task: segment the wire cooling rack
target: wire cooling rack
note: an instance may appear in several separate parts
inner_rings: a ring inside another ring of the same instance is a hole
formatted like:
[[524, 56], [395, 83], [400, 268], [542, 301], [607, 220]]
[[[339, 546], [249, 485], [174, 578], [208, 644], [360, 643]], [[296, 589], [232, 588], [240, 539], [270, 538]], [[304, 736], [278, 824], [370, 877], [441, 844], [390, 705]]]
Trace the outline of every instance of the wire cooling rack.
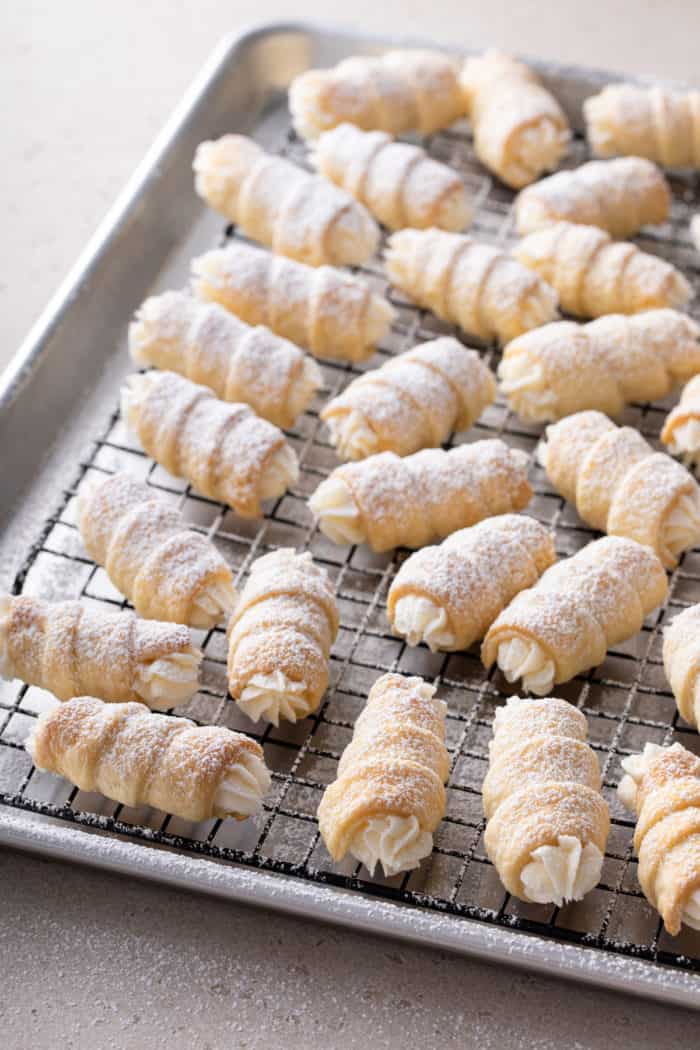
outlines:
[[[377, 291], [386, 292], [397, 309], [397, 322], [368, 366], [323, 365], [324, 386], [314, 405], [287, 434], [302, 463], [299, 481], [258, 523], [239, 520], [229, 509], [201, 497], [144, 456], [115, 411], [76, 474], [75, 483], [45, 523], [14, 582], [14, 590], [53, 599], [74, 597], [118, 609], [127, 605], [102, 570], [87, 558], [76, 527], [76, 495], [89, 477], [122, 469], [145, 481], [180, 509], [193, 526], [210, 536], [234, 568], [238, 585], [243, 583], [255, 557], [281, 546], [305, 547], [330, 574], [337, 591], [342, 622], [331, 660], [331, 686], [318, 712], [298, 724], [273, 727], [250, 722], [226, 694], [224, 629], [195, 633], [205, 653], [202, 688], [189, 704], [175, 710], [201, 723], [219, 723], [247, 733], [262, 743], [274, 782], [261, 817], [240, 824], [232, 820], [192, 824], [148, 808], [133, 809], [71, 787], [66, 781], [35, 769], [23, 745], [37, 716], [55, 702], [46, 692], [17, 683], [0, 683], [0, 803], [132, 839], [166, 845], [177, 850], [347, 888], [354, 892], [591, 946], [616, 954], [636, 956], [688, 971], [700, 971], [700, 934], [689, 930], [672, 940], [639, 890], [632, 848], [632, 822], [615, 798], [621, 759], [651, 741], [664, 745], [676, 740], [700, 754], [700, 738], [679, 720], [661, 663], [661, 628], [676, 611], [700, 600], [700, 550], [688, 552], [672, 576], [668, 604], [647, 620], [639, 635], [609, 653], [601, 667], [558, 688], [558, 694], [578, 706], [588, 717], [591, 743], [599, 757], [613, 822], [600, 885], [583, 900], [563, 908], [524, 904], [505, 892], [484, 853], [480, 788], [486, 767], [493, 712], [512, 691], [497, 671], [484, 672], [476, 648], [461, 654], [432, 654], [424, 647], [412, 649], [391, 634], [386, 614], [386, 593], [406, 552], [376, 556], [363, 547], [336, 547], [315, 530], [305, 501], [337, 463], [317, 411], [359, 373], [420, 342], [454, 330], [389, 288], [378, 259], [360, 272]], [[338, 759], [351, 737], [353, 723], [375, 678], [389, 670], [425, 676], [448, 703], [447, 744], [452, 757], [446, 816], [436, 835], [434, 853], [417, 871], [389, 879], [371, 876], [353, 861], [333, 865], [319, 836], [315, 815], [324, 787], [334, 779]], [[542, 429], [518, 421], [500, 398], [459, 442], [497, 436], [531, 454], [531, 478], [535, 494], [527, 512], [554, 530], [559, 556], [570, 555], [595, 537], [549, 485], [533, 454]], [[506, 247], [513, 239], [512, 193], [485, 175], [475, 158], [469, 132], [459, 127], [421, 141], [432, 155], [459, 170], [476, 200], [474, 236]], [[637, 239], [640, 246], [679, 264], [697, 290], [700, 280], [698, 257], [688, 239], [688, 220], [700, 201], [698, 178], [672, 179], [674, 198], [670, 222]], [[624, 419], [655, 444], [669, 403], [629, 406]], [[305, 165], [306, 149], [287, 126], [278, 151]], [[588, 158], [581, 138], [573, 140], [566, 164], [573, 167]], [[495, 369], [499, 351], [483, 346], [483, 358]], [[237, 235], [229, 226], [221, 240]]]

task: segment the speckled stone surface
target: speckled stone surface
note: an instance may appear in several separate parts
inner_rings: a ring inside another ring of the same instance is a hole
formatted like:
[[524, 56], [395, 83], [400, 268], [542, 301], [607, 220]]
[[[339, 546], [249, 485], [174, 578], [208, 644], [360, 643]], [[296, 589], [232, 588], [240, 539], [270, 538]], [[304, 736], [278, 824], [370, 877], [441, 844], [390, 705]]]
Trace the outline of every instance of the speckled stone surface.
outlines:
[[[553, 1050], [565, 1047], [610, 1050], [697, 1046], [697, 1015], [328, 927], [240, 907], [7, 851], [0, 855], [0, 1046], [9, 1050], [62, 1050], [222, 1048], [476, 1047], [486, 1050]], [[298, 6], [261, 0], [256, 6], [200, 0], [196, 6], [179, 0], [130, 0], [116, 10], [85, 0], [27, 0], [0, 11], [0, 89], [11, 104], [3, 110], [3, 164], [0, 169], [4, 232], [0, 241], [0, 367], [6, 362], [218, 39], [253, 18], [328, 17], [331, 12], [317, 0]], [[469, 0], [444, 0], [439, 9], [413, 0], [355, 1], [353, 23], [369, 30], [431, 36], [471, 46], [493, 44], [552, 59], [700, 81], [696, 66], [700, 7], [685, 0], [635, 6], [633, 28], [629, 0], [561, 0], [556, 6], [537, 0], [488, 6]]]
[[112, 1050], [150, 1050], [270, 1048], [461, 1047], [488, 1050], [559, 1050], [563, 1049], [624, 1050], [670, 1046], [685, 1050], [697, 1045], [697, 1015], [590, 989], [583, 989], [513, 971], [321, 925], [231, 905], [147, 884], [7, 852], [0, 857], [0, 898], [3, 932], [0, 943], [2, 1045], [9, 1050]]

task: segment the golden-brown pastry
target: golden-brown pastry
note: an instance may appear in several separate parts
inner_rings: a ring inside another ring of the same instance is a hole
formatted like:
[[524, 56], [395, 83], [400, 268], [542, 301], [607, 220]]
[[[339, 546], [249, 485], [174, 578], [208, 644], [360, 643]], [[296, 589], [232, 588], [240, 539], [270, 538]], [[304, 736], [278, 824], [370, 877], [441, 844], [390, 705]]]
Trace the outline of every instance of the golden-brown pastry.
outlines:
[[350, 196], [325, 179], [312, 175], [283, 158], [269, 154], [249, 138], [239, 135], [227, 135], [215, 141], [200, 143], [194, 161], [197, 193], [213, 208], [239, 227], [246, 236], [270, 247], [275, 252], [315, 266], [327, 263], [341, 265], [361, 265], [375, 253], [379, 239], [379, 229], [365, 208]]
[[425, 231], [403, 230], [390, 237], [385, 267], [392, 283], [422, 307], [432, 310], [436, 315], [484, 341], [497, 340], [504, 343], [529, 330], [557, 318], [557, 299], [554, 290], [532, 272], [494, 246], [478, 242], [467, 236], [431, 229]]
[[180, 373], [192, 381], [208, 387], [224, 401], [248, 403], [258, 415], [283, 428], [292, 426], [299, 415], [307, 409], [324, 381], [318, 366], [295, 345], [261, 326], [250, 327], [216, 303], [203, 303], [182, 292], [171, 291], [145, 300], [129, 328], [129, 346], [134, 362]]
[[666, 568], [673, 568], [682, 552], [700, 543], [700, 489], [696, 481], [684, 467], [665, 454], [655, 452], [634, 428], [618, 427], [600, 412], [588, 411], [570, 416], [548, 427], [546, 444], [540, 446], [540, 458], [550, 481], [565, 498], [574, 504], [580, 517], [591, 526], [612, 535], [627, 537], [652, 547]]
[[331, 442], [343, 459], [358, 460], [385, 450], [404, 456], [424, 448], [443, 444], [452, 432], [469, 429], [496, 396], [495, 378], [478, 354], [451, 337], [442, 337], [389, 359], [382, 367], [365, 373], [351, 382], [343, 392], [327, 404], [319, 415], [329, 428]]
[[322, 134], [311, 159], [319, 172], [359, 201], [382, 223], [391, 229], [439, 227], [446, 230], [460, 231], [469, 225], [472, 217], [472, 206], [463, 181], [455, 170], [432, 159], [419, 146], [395, 141], [383, 131], [365, 131], [346, 123]]
[[677, 743], [670, 747], [660, 747], [652, 743], [647, 743], [642, 754], [632, 755], [622, 760], [625, 775], [618, 788], [618, 794], [622, 802], [637, 815], [634, 843], [639, 858], [638, 877], [645, 896], [662, 917], [667, 931], [674, 936], [680, 933], [683, 924], [700, 931], [700, 759]]
[[532, 182], [544, 172], [555, 169], [566, 151], [570, 135], [567, 118], [556, 99], [544, 86], [534, 71], [524, 64], [495, 50], [490, 50], [481, 55], [468, 58], [461, 72], [460, 81], [473, 130], [475, 151], [479, 160], [509, 186], [519, 188]]
[[519, 337], [506, 346], [498, 371], [501, 389], [506, 396], [510, 407], [526, 420], [535, 422], [555, 420], [586, 409], [595, 409], [617, 417], [628, 402], [657, 400], [666, 397], [677, 384], [700, 372], [700, 327], [685, 314], [667, 309], [648, 311], [633, 315], [607, 315], [584, 325], [568, 322], [553, 323]]
[[314, 139], [322, 132], [346, 121], [366, 130], [378, 129], [394, 135], [415, 129], [424, 136], [451, 124], [464, 113], [464, 102], [459, 84], [457, 62], [436, 50], [392, 50], [379, 57], [355, 56], [344, 60], [332, 69], [307, 71], [293, 79], [289, 92], [289, 104], [296, 130], [303, 138]]
[[104, 607], [73, 601], [50, 602], [28, 596], [0, 595], [0, 675], [5, 678], [17, 678], [50, 692], [62, 700], [89, 694], [110, 702], [142, 701], [155, 710], [166, 710], [189, 700], [198, 688], [198, 675], [202, 654], [192, 643], [189, 628], [171, 623], [143, 620], [128, 612], [113, 612]]
[[192, 261], [194, 293], [202, 300], [218, 302], [250, 325], [264, 325], [321, 358], [361, 363], [374, 353], [377, 344], [387, 333], [395, 317], [395, 311], [386, 299], [371, 291], [370, 287], [359, 279], [331, 267], [310, 267], [246, 244], [233, 241], [226, 248], [210, 251]]
[[676, 700], [679, 713], [691, 725], [697, 729], [700, 723], [700, 605], [694, 605], [684, 610], [674, 618], [664, 630], [663, 643], [663, 654], [664, 670]]
[[631, 314], [650, 309], [683, 306], [691, 296], [691, 287], [681, 272], [665, 260], [643, 252], [632, 243], [613, 241], [607, 233], [596, 227], [562, 222], [530, 234], [515, 246], [514, 255], [519, 262], [532, 270], [556, 290], [562, 308], [569, 313], [583, 317], [596, 317], [611, 313]]
[[525, 691], [544, 696], [556, 685], [602, 663], [608, 649], [631, 637], [639, 631], [646, 616], [664, 601], [668, 588], [666, 575], [660, 561], [651, 549], [632, 540], [614, 536], [592, 542], [574, 555], [555, 564], [544, 573], [534, 587], [520, 592], [489, 628], [482, 647], [482, 660], [487, 669], [496, 663], [510, 683], [521, 679]]
[[281, 496], [298, 478], [298, 463], [296, 455], [278, 428], [256, 416], [248, 405], [222, 402], [208, 389], [171, 372], [151, 372], [130, 377], [122, 391], [122, 414], [128, 426], [138, 437], [145, 451], [174, 476], [185, 477], [203, 496], [230, 505], [241, 517], [259, 517], [262, 513], [261, 502]]
[[639, 157], [630, 157], [607, 161], [592, 161], [572, 170], [556, 173], [523, 190], [516, 199], [516, 227], [521, 236], [562, 221], [599, 227], [614, 237], [632, 237], [643, 225], [663, 223], [668, 217], [671, 204], [671, 193], [666, 179], [654, 164]]
[[571, 900], [580, 900], [599, 882], [610, 825], [608, 807], [602, 796], [598, 759], [586, 742], [588, 728], [585, 716], [570, 704], [554, 697], [541, 700], [513, 697], [496, 712], [489, 752], [489, 768], [482, 788], [484, 812], [488, 820], [484, 839], [486, 851], [507, 891], [525, 901], [562, 907]]
[[610, 85], [584, 102], [583, 108], [588, 140], [594, 153], [602, 157], [628, 154], [649, 159], [664, 166], [678, 168], [700, 168], [700, 91], [676, 92], [657, 86], [649, 88], [624, 83]]
[[316, 710], [327, 687], [329, 671], [329, 652], [338, 631], [339, 616], [332, 587], [325, 570], [313, 564], [310, 553], [296, 554], [293, 549], [280, 549], [255, 561], [229, 624], [228, 674], [229, 690], [241, 709], [254, 720], [264, 719], [278, 726], [280, 718], [294, 723]]
[[40, 716], [26, 746], [37, 768], [65, 777], [83, 791], [98, 792], [127, 806], [151, 806], [193, 822], [230, 817], [241, 821], [257, 812], [271, 782], [260, 745], [243, 735], [220, 726], [198, 726], [187, 719], [153, 713], [141, 703], [105, 703], [93, 697], [79, 697], [60, 704]]
[[441, 545], [423, 548], [404, 561], [388, 593], [387, 614], [395, 634], [405, 637], [411, 647], [424, 641], [432, 651], [455, 651], [467, 649], [475, 640], [482, 638], [496, 617], [518, 592], [533, 585], [539, 577], [556, 559], [552, 536], [545, 527], [533, 518], [522, 515], [508, 514], [487, 519], [472, 527], [453, 533]]
[[695, 376], [684, 386], [679, 403], [671, 410], [666, 419], [661, 434], [661, 440], [672, 454], [682, 456], [685, 463], [690, 464], [698, 461], [700, 450], [700, 376]]
[[429, 449], [401, 459], [389, 451], [337, 468], [313, 493], [309, 505], [322, 532], [336, 544], [366, 543], [377, 553], [399, 546], [417, 548], [441, 539], [459, 529], [475, 524], [483, 518], [522, 509], [531, 499], [532, 491], [527, 479], [527, 454], [510, 448], [497, 438], [459, 446], [449, 451]]
[[231, 570], [212, 542], [203, 535], [190, 529], [176, 510], [157, 495], [154, 489], [136, 481], [126, 473], [110, 475], [98, 484], [81, 487], [79, 498], [79, 529], [88, 555], [105, 569], [113, 584], [132, 602], [137, 613], [146, 618], [186, 624], [199, 628], [211, 628], [231, 611], [236, 598]]
[[357, 720], [352, 740], [340, 759], [336, 779], [325, 791], [318, 810], [319, 827], [326, 846], [333, 859], [338, 862], [349, 852], [373, 874], [378, 862], [387, 877], [416, 868], [433, 849], [433, 835], [445, 814], [446, 798], [443, 785], [449, 772], [449, 759], [444, 743], [446, 704], [434, 697], [435, 688], [418, 677], [407, 678], [397, 674], [385, 674], [374, 683], [363, 711]]

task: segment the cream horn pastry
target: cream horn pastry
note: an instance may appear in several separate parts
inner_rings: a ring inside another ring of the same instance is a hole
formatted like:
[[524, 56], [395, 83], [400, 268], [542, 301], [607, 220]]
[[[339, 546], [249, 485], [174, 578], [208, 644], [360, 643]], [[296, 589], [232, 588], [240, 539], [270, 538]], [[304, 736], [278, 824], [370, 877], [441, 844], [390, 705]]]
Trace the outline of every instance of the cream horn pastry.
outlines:
[[553, 323], [520, 336], [506, 345], [498, 371], [501, 390], [506, 396], [509, 406], [523, 418], [531, 422], [550, 421], [587, 409], [595, 409], [612, 416], [619, 416], [628, 402], [652, 401], [667, 397], [677, 384], [700, 372], [700, 327], [686, 315], [669, 308], [630, 315], [606, 315], [584, 325], [568, 322]]
[[188, 528], [180, 513], [156, 494], [155, 490], [123, 473], [109, 476], [99, 484], [82, 486], [79, 495], [79, 530], [89, 557], [104, 568], [112, 583], [132, 602], [137, 613], [148, 619], [171, 621], [199, 628], [210, 628], [222, 620], [233, 607], [236, 598], [231, 570], [212, 542], [205, 536]]
[[346, 123], [322, 134], [311, 159], [318, 171], [350, 194], [367, 208], [377, 220], [390, 229], [435, 227], [460, 232], [471, 223], [473, 209], [463, 181], [455, 170], [430, 158], [424, 150], [415, 145], [395, 141], [383, 131], [365, 131]]
[[489, 630], [482, 645], [482, 660], [487, 669], [496, 663], [509, 682], [520, 680], [525, 691], [541, 696], [548, 694], [552, 688], [601, 663], [608, 649], [635, 635], [642, 627], [645, 617], [662, 603], [667, 593], [667, 579], [661, 562], [650, 548], [634, 541], [614, 536], [592, 542], [571, 557], [557, 563], [547, 570], [532, 588], [521, 591], [499, 615]]
[[639, 859], [638, 878], [645, 896], [662, 917], [667, 931], [673, 936], [679, 934], [683, 925], [700, 931], [700, 759], [678, 743], [667, 748], [647, 742], [642, 753], [629, 756], [621, 761], [625, 774], [618, 788], [618, 795], [625, 806], [637, 814], [634, 844]]
[[680, 464], [663, 453], [655, 452], [639, 433], [631, 427], [618, 427], [600, 412], [588, 411], [570, 416], [546, 428], [546, 443], [540, 446], [539, 457], [550, 481], [563, 497], [574, 504], [580, 517], [592, 527], [616, 536], [623, 536], [652, 547], [668, 570], [675, 567], [682, 552], [700, 543], [700, 488], [690, 473]]
[[697, 729], [700, 725], [700, 605], [693, 605], [679, 613], [664, 630], [663, 641], [663, 659], [665, 673], [677, 703], [678, 710], [683, 719]]
[[575, 169], [556, 173], [523, 190], [516, 199], [516, 224], [518, 233], [525, 235], [562, 221], [599, 227], [614, 237], [625, 238], [636, 234], [644, 225], [662, 223], [669, 217], [671, 203], [671, 192], [665, 177], [654, 164], [640, 157], [629, 157], [608, 161], [591, 161]]
[[387, 600], [387, 613], [394, 633], [404, 637], [411, 647], [423, 642], [433, 651], [464, 651], [475, 641], [482, 638], [497, 616], [519, 591], [532, 586], [546, 569], [556, 561], [553, 539], [547, 529], [533, 518], [523, 515], [507, 514], [488, 519], [452, 534], [441, 545], [422, 548], [403, 562], [390, 588]]
[[390, 237], [386, 261], [387, 273], [392, 283], [420, 306], [432, 310], [437, 316], [486, 342], [495, 340], [505, 343], [526, 331], [557, 318], [557, 299], [555, 291], [532, 271], [493, 246], [479, 242], [468, 236], [431, 229], [423, 231], [403, 230]]
[[16, 678], [50, 692], [62, 700], [89, 694], [110, 702], [140, 701], [157, 710], [166, 710], [189, 700], [197, 689], [202, 652], [193, 645], [188, 627], [171, 623], [143, 620], [128, 612], [112, 612], [105, 608], [74, 601], [49, 602], [28, 596], [0, 595], [0, 676], [9, 679]]
[[661, 258], [641, 251], [636, 245], [626, 242], [614, 242], [607, 233], [597, 227], [561, 222], [528, 235], [516, 245], [513, 254], [520, 263], [529, 268], [556, 290], [562, 309], [576, 316], [597, 317], [612, 313], [632, 314], [649, 309], [684, 306], [691, 296], [691, 287], [681, 272]]
[[489, 50], [483, 54], [468, 58], [463, 67], [460, 78], [468, 116], [472, 124], [475, 152], [480, 161], [504, 182], [516, 189], [531, 183], [544, 172], [555, 169], [566, 151], [570, 135], [568, 120], [557, 100], [544, 86], [536, 73], [525, 64], [495, 50]]
[[211, 389], [223, 401], [248, 403], [256, 414], [280, 427], [289, 428], [309, 406], [324, 381], [318, 365], [295, 345], [262, 326], [250, 327], [216, 303], [203, 303], [182, 292], [173, 291], [146, 299], [129, 328], [129, 348], [135, 363], [176, 372]]
[[511, 449], [497, 438], [459, 446], [451, 450], [427, 449], [401, 459], [392, 452], [379, 453], [364, 460], [338, 467], [313, 493], [309, 505], [322, 532], [336, 544], [366, 543], [377, 553], [400, 546], [419, 548], [488, 517], [523, 509], [529, 502], [533, 494], [527, 478], [527, 455], [520, 450]]
[[130, 377], [122, 391], [122, 414], [128, 426], [138, 437], [144, 450], [172, 475], [186, 478], [204, 497], [227, 504], [241, 517], [259, 517], [262, 513], [262, 502], [282, 495], [298, 478], [298, 463], [296, 455], [276, 426], [256, 416], [248, 405], [227, 403], [219, 400], [209, 388], [194, 383], [172, 372], [151, 372]]
[[452, 432], [469, 429], [496, 396], [495, 377], [476, 352], [451, 337], [442, 337], [391, 358], [379, 368], [365, 373], [351, 382], [347, 388], [324, 407], [320, 414], [328, 428], [331, 442], [343, 459], [357, 460], [387, 450], [404, 457], [423, 448], [442, 445]]
[[379, 243], [379, 229], [367, 210], [347, 193], [323, 178], [311, 174], [287, 160], [267, 153], [252, 140], [240, 135], [226, 135], [219, 140], [200, 143], [194, 158], [197, 192], [212, 208], [237, 225], [245, 235], [271, 248], [274, 252], [316, 266], [324, 264], [361, 265], [373, 255]]
[[583, 105], [588, 140], [593, 152], [600, 157], [631, 154], [637, 157], [643, 157], [664, 166], [676, 168], [700, 168], [700, 91], [676, 92], [657, 86], [649, 88], [623, 83], [608, 85], [599, 93], [587, 99]]
[[311, 267], [234, 240], [225, 248], [211, 251], [193, 260], [192, 265], [194, 293], [202, 300], [217, 302], [250, 325], [264, 325], [281, 336], [307, 349], [316, 356], [339, 361], [361, 362], [372, 356], [378, 343], [385, 337], [395, 317], [395, 310], [385, 298], [375, 293], [360, 279], [328, 266]]
[[332, 587], [325, 571], [314, 564], [309, 553], [298, 554], [292, 549], [281, 549], [256, 560], [231, 618], [229, 626], [228, 672], [229, 690], [239, 707], [253, 720], [264, 719], [278, 726], [280, 719], [295, 722], [316, 710], [328, 686], [330, 650], [338, 631], [339, 615]]
[[338, 863], [349, 853], [364, 865], [372, 875], [378, 863], [387, 877], [416, 868], [432, 851], [434, 833], [445, 814], [446, 800], [444, 785], [449, 771], [449, 758], [444, 744], [446, 705], [435, 697], [435, 688], [418, 678], [386, 673], [374, 683], [363, 711], [357, 720], [352, 740], [340, 759], [336, 780], [326, 788], [318, 810], [320, 832], [331, 857]]
[[541, 700], [513, 697], [496, 712], [489, 752], [489, 767], [482, 789], [484, 813], [487, 819], [485, 849], [507, 891], [526, 902], [563, 906], [571, 901], [580, 900], [599, 883], [610, 826], [608, 807], [602, 796], [598, 758], [587, 743], [587, 723], [584, 715], [570, 704], [554, 697]]
[[683, 457], [684, 462], [691, 464], [698, 461], [700, 450], [700, 377], [696, 376], [687, 382], [681, 394], [680, 401], [668, 414], [661, 432], [661, 440], [672, 454]]
[[392, 50], [379, 57], [353, 56], [326, 70], [313, 69], [298, 76], [292, 81], [289, 92], [289, 104], [295, 129], [305, 139], [315, 139], [321, 133], [347, 121], [366, 130], [378, 129], [394, 136], [414, 129], [424, 136], [451, 124], [464, 113], [464, 102], [458, 78], [458, 65], [452, 58], [436, 50]]
[[60, 704], [40, 716], [26, 746], [37, 768], [62, 776], [82, 790], [98, 793], [130, 807], [148, 805], [192, 822], [231, 817], [240, 821], [258, 812], [271, 783], [261, 747], [250, 738], [220, 726], [198, 726], [187, 719], [152, 713], [145, 705], [135, 702], [107, 704], [93, 697], [79, 697]]

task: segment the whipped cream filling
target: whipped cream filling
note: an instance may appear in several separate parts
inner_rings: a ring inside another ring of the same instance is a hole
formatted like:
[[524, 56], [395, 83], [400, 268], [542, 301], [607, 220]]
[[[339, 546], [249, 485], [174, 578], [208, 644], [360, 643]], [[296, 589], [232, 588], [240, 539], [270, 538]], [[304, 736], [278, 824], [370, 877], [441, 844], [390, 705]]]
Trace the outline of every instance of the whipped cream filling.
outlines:
[[189, 621], [190, 626], [201, 629], [207, 629], [217, 624], [231, 612], [236, 602], [236, 594], [232, 580], [221, 580], [217, 579], [208, 584], [204, 589], [200, 590], [192, 604]]
[[138, 416], [139, 410], [151, 390], [159, 379], [159, 372], [155, 371], [149, 373], [129, 375], [122, 387], [120, 395], [120, 404], [121, 414], [127, 425], [133, 432], [138, 433]]
[[187, 649], [155, 660], [149, 663], [137, 665], [133, 689], [152, 709], [164, 711], [189, 700], [198, 688], [199, 667], [203, 654], [192, 646]]
[[617, 793], [624, 806], [633, 811], [636, 806], [637, 787], [645, 773], [652, 758], [663, 748], [659, 745], [649, 742], [644, 745], [643, 752], [625, 757], [621, 762], [625, 775], [618, 786]]
[[[620, 800], [627, 809], [634, 811], [636, 806], [637, 787], [646, 772], [653, 757], [664, 749], [659, 745], [648, 742], [641, 753], [628, 756], [622, 760], [621, 764], [625, 774], [618, 786], [617, 793]], [[681, 914], [681, 922], [696, 930], [700, 930], [700, 889], [696, 889], [689, 897]]]
[[549, 693], [554, 685], [555, 673], [555, 665], [536, 641], [513, 637], [504, 641], [499, 645], [497, 655], [497, 664], [509, 683], [522, 679], [522, 686], [526, 691], [542, 697]]
[[239, 706], [254, 722], [263, 719], [270, 722], [277, 728], [281, 719], [294, 723], [308, 714], [309, 706], [306, 696], [306, 683], [292, 681], [279, 669], [272, 673], [253, 675], [237, 700]]
[[354, 835], [349, 847], [349, 852], [366, 867], [372, 876], [377, 865], [381, 864], [385, 877], [391, 877], [400, 872], [414, 869], [419, 866], [421, 860], [432, 852], [433, 844], [432, 834], [421, 829], [416, 816], [404, 817], [396, 815], [388, 815], [379, 817], [373, 817], [364, 822]]
[[408, 595], [399, 599], [394, 609], [393, 628], [396, 633], [405, 638], [409, 646], [416, 646], [424, 641], [433, 652], [451, 649], [455, 644], [455, 636], [447, 626], [447, 616], [445, 610], [424, 596]]
[[320, 530], [333, 542], [340, 545], [349, 545], [362, 543], [366, 537], [361, 521], [360, 515], [349, 488], [340, 477], [329, 477], [318, 487], [309, 500], [309, 507], [317, 519]]
[[136, 363], [144, 365], [149, 365], [148, 355], [146, 351], [150, 343], [150, 325], [143, 317], [139, 316], [136, 320], [131, 323], [128, 330], [129, 348], [132, 357]]
[[568, 140], [568, 135], [551, 120], [546, 118], [521, 131], [517, 136], [515, 162], [520, 176], [530, 181], [544, 171], [550, 170], [556, 167]]
[[269, 789], [271, 782], [271, 776], [263, 761], [256, 755], [245, 753], [237, 763], [226, 773], [218, 787], [214, 797], [214, 808], [217, 813], [222, 813], [228, 816], [247, 817], [260, 811], [262, 799]]
[[10, 621], [11, 601], [11, 595], [0, 595], [0, 677], [7, 679], [13, 678], [7, 635]]
[[505, 394], [511, 407], [523, 418], [535, 422], [549, 421], [556, 418], [556, 396], [553, 391], [547, 390], [541, 365], [531, 361], [525, 354], [504, 358], [499, 366], [498, 373], [502, 392]]
[[583, 846], [578, 836], [560, 835], [557, 845], [544, 845], [532, 851], [530, 861], [522, 871], [521, 878], [527, 897], [534, 903], [552, 903], [559, 907], [572, 900], [580, 900], [599, 882], [604, 856], [592, 842]]
[[669, 450], [672, 454], [682, 456], [686, 465], [696, 460], [700, 451], [700, 419], [690, 419], [674, 428], [668, 446]]
[[445, 196], [439, 205], [432, 225], [449, 231], [460, 232], [469, 225], [473, 216], [472, 206], [463, 187], [459, 187]]
[[335, 447], [341, 458], [349, 460], [359, 460], [367, 457], [377, 452], [379, 448], [379, 443], [377, 435], [367, 424], [364, 417], [356, 410], [332, 416], [326, 420], [331, 444]]
[[295, 419], [306, 410], [323, 384], [323, 377], [319, 367], [313, 359], [305, 357], [301, 373], [297, 381], [292, 384], [288, 402], [290, 415]]
[[662, 527], [660, 537], [661, 545], [671, 556], [674, 560], [684, 551], [694, 546], [700, 542], [700, 504], [693, 494], [689, 493], [681, 496], [667, 516]]
[[282, 495], [288, 488], [299, 479], [299, 466], [297, 457], [291, 446], [284, 444], [272, 456], [260, 479], [260, 499], [264, 501], [270, 499], [275, 499]]

